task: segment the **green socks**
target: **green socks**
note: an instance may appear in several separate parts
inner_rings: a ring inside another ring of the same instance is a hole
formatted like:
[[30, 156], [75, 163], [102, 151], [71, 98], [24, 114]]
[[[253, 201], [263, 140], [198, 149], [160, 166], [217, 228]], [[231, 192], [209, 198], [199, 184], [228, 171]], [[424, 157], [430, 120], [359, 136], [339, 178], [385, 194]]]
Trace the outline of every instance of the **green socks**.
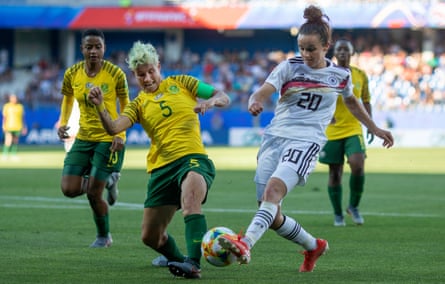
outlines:
[[350, 178], [350, 188], [351, 192], [350, 193], [350, 197], [349, 206], [356, 208], [357, 208], [360, 202], [364, 188], [365, 177], [363, 176], [355, 176], [351, 175]]
[[343, 215], [342, 208], [342, 186], [340, 185], [338, 186], [328, 186], [328, 192], [330, 200], [334, 210], [334, 214], [337, 215], [341, 216]]
[[[204, 215], [200, 214], [195, 214], [184, 217], [185, 229], [185, 235], [187, 251], [188, 257], [193, 260], [199, 265], [201, 257], [201, 244], [203, 235], [207, 232], [207, 225], [206, 220]], [[156, 251], [161, 254], [171, 261], [177, 261], [181, 262], [184, 261], [184, 255], [180, 251], [176, 244], [175, 239], [168, 233], [168, 238], [165, 244]]]
[[157, 251], [171, 261], [176, 261], [181, 262], [184, 260], [184, 256], [180, 251], [176, 244], [176, 242], [174, 238], [169, 234], [166, 242], [163, 246], [158, 249], [157, 250]]
[[100, 237], [107, 237], [109, 233], [109, 215], [107, 214], [104, 216], [98, 216], [94, 215], [94, 220], [96, 225], [97, 231], [97, 235]]
[[[358, 207], [361, 199], [364, 188], [365, 176], [357, 176], [351, 175], [349, 183], [350, 189], [350, 195], [349, 206], [356, 208]], [[328, 186], [328, 191], [330, 200], [334, 210], [334, 215], [343, 215], [342, 208], [342, 186], [340, 185], [338, 186]]]
[[201, 246], [202, 238], [207, 230], [207, 225], [206, 220], [204, 215], [200, 214], [196, 214], [192, 215], [184, 217], [185, 227], [185, 234], [188, 256], [193, 260], [199, 264], [201, 257]]

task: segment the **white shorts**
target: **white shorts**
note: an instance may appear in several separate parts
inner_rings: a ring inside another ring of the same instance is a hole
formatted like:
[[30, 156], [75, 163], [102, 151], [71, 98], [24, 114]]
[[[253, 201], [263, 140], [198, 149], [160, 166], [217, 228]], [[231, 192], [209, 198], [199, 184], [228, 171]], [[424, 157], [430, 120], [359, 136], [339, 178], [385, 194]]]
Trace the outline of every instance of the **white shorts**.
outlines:
[[306, 184], [308, 176], [314, 169], [317, 163], [319, 153], [321, 146], [315, 143], [311, 142], [287, 139], [285, 138], [266, 135], [263, 139], [258, 155], [258, 163], [254, 181], [257, 185], [257, 197], [260, 202], [264, 192], [265, 186], [271, 177], [278, 178], [286, 183], [288, 193], [297, 185], [302, 186]]

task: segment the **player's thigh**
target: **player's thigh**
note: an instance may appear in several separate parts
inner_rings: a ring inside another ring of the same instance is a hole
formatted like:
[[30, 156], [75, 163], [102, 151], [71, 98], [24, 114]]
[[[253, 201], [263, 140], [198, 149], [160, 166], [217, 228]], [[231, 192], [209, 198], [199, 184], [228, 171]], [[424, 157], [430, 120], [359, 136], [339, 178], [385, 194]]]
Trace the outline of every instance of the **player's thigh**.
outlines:
[[[257, 166], [254, 181], [258, 184], [266, 184], [275, 170], [278, 164], [282, 150], [283, 145], [286, 140], [280, 137], [269, 136], [264, 136], [257, 157]], [[261, 193], [257, 192], [257, 195], [262, 195]], [[258, 187], [260, 189], [262, 188]]]
[[176, 161], [178, 168], [177, 168], [179, 184], [181, 188], [181, 198], [182, 202], [188, 202], [189, 205], [192, 204], [198, 205], [206, 202], [207, 194], [212, 185], [216, 174], [215, 167], [212, 160], [211, 160], [205, 155], [188, 155]]
[[296, 140], [288, 140], [283, 145], [282, 151], [280, 155], [278, 165], [272, 176], [279, 179], [285, 183], [287, 191], [292, 190], [297, 185], [303, 186], [307, 181], [308, 176], [310, 175], [315, 168], [321, 147], [319, 144], [313, 142]]

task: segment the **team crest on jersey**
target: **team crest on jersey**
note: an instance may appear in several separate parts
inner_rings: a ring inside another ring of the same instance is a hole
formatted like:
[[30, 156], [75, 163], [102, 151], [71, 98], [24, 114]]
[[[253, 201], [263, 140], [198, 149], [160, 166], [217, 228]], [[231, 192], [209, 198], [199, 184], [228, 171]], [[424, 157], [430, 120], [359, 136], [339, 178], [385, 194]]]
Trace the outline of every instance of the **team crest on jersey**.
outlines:
[[103, 93], [108, 93], [109, 91], [109, 85], [105, 83], [101, 85], [100, 88], [101, 89]]
[[338, 85], [339, 82], [337, 78], [333, 76], [330, 76], [327, 78], [329, 85], [334, 85], [334, 86]]
[[168, 91], [172, 94], [177, 94], [179, 91], [179, 87], [175, 85], [171, 85], [173, 86], [169, 86]]

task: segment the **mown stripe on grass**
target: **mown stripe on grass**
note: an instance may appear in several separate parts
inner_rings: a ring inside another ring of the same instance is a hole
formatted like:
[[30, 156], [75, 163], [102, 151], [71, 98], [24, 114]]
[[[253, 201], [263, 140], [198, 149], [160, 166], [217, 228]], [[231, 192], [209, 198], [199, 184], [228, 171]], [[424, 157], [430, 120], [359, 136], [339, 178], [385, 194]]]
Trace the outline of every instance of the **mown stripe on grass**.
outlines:
[[[85, 199], [51, 198], [46, 197], [28, 196], [0, 196], [0, 201], [4, 200], [5, 202], [0, 202], [0, 207], [7, 208], [28, 208], [51, 209], [82, 209], [89, 208], [88, 201]], [[445, 216], [436, 214], [430, 214], [411, 212], [413, 213], [383, 212], [371, 212], [362, 212], [363, 215], [368, 216], [408, 217], [423, 218], [444, 218]], [[206, 207], [202, 210], [206, 212], [223, 213], [254, 213], [257, 211], [253, 209], [225, 208], [208, 208]], [[143, 204], [119, 202], [113, 206], [113, 210], [143, 210]], [[284, 210], [289, 214], [314, 215], [331, 215], [332, 211], [301, 210]], [[58, 205], [53, 203], [63, 203], [63, 205]]]

